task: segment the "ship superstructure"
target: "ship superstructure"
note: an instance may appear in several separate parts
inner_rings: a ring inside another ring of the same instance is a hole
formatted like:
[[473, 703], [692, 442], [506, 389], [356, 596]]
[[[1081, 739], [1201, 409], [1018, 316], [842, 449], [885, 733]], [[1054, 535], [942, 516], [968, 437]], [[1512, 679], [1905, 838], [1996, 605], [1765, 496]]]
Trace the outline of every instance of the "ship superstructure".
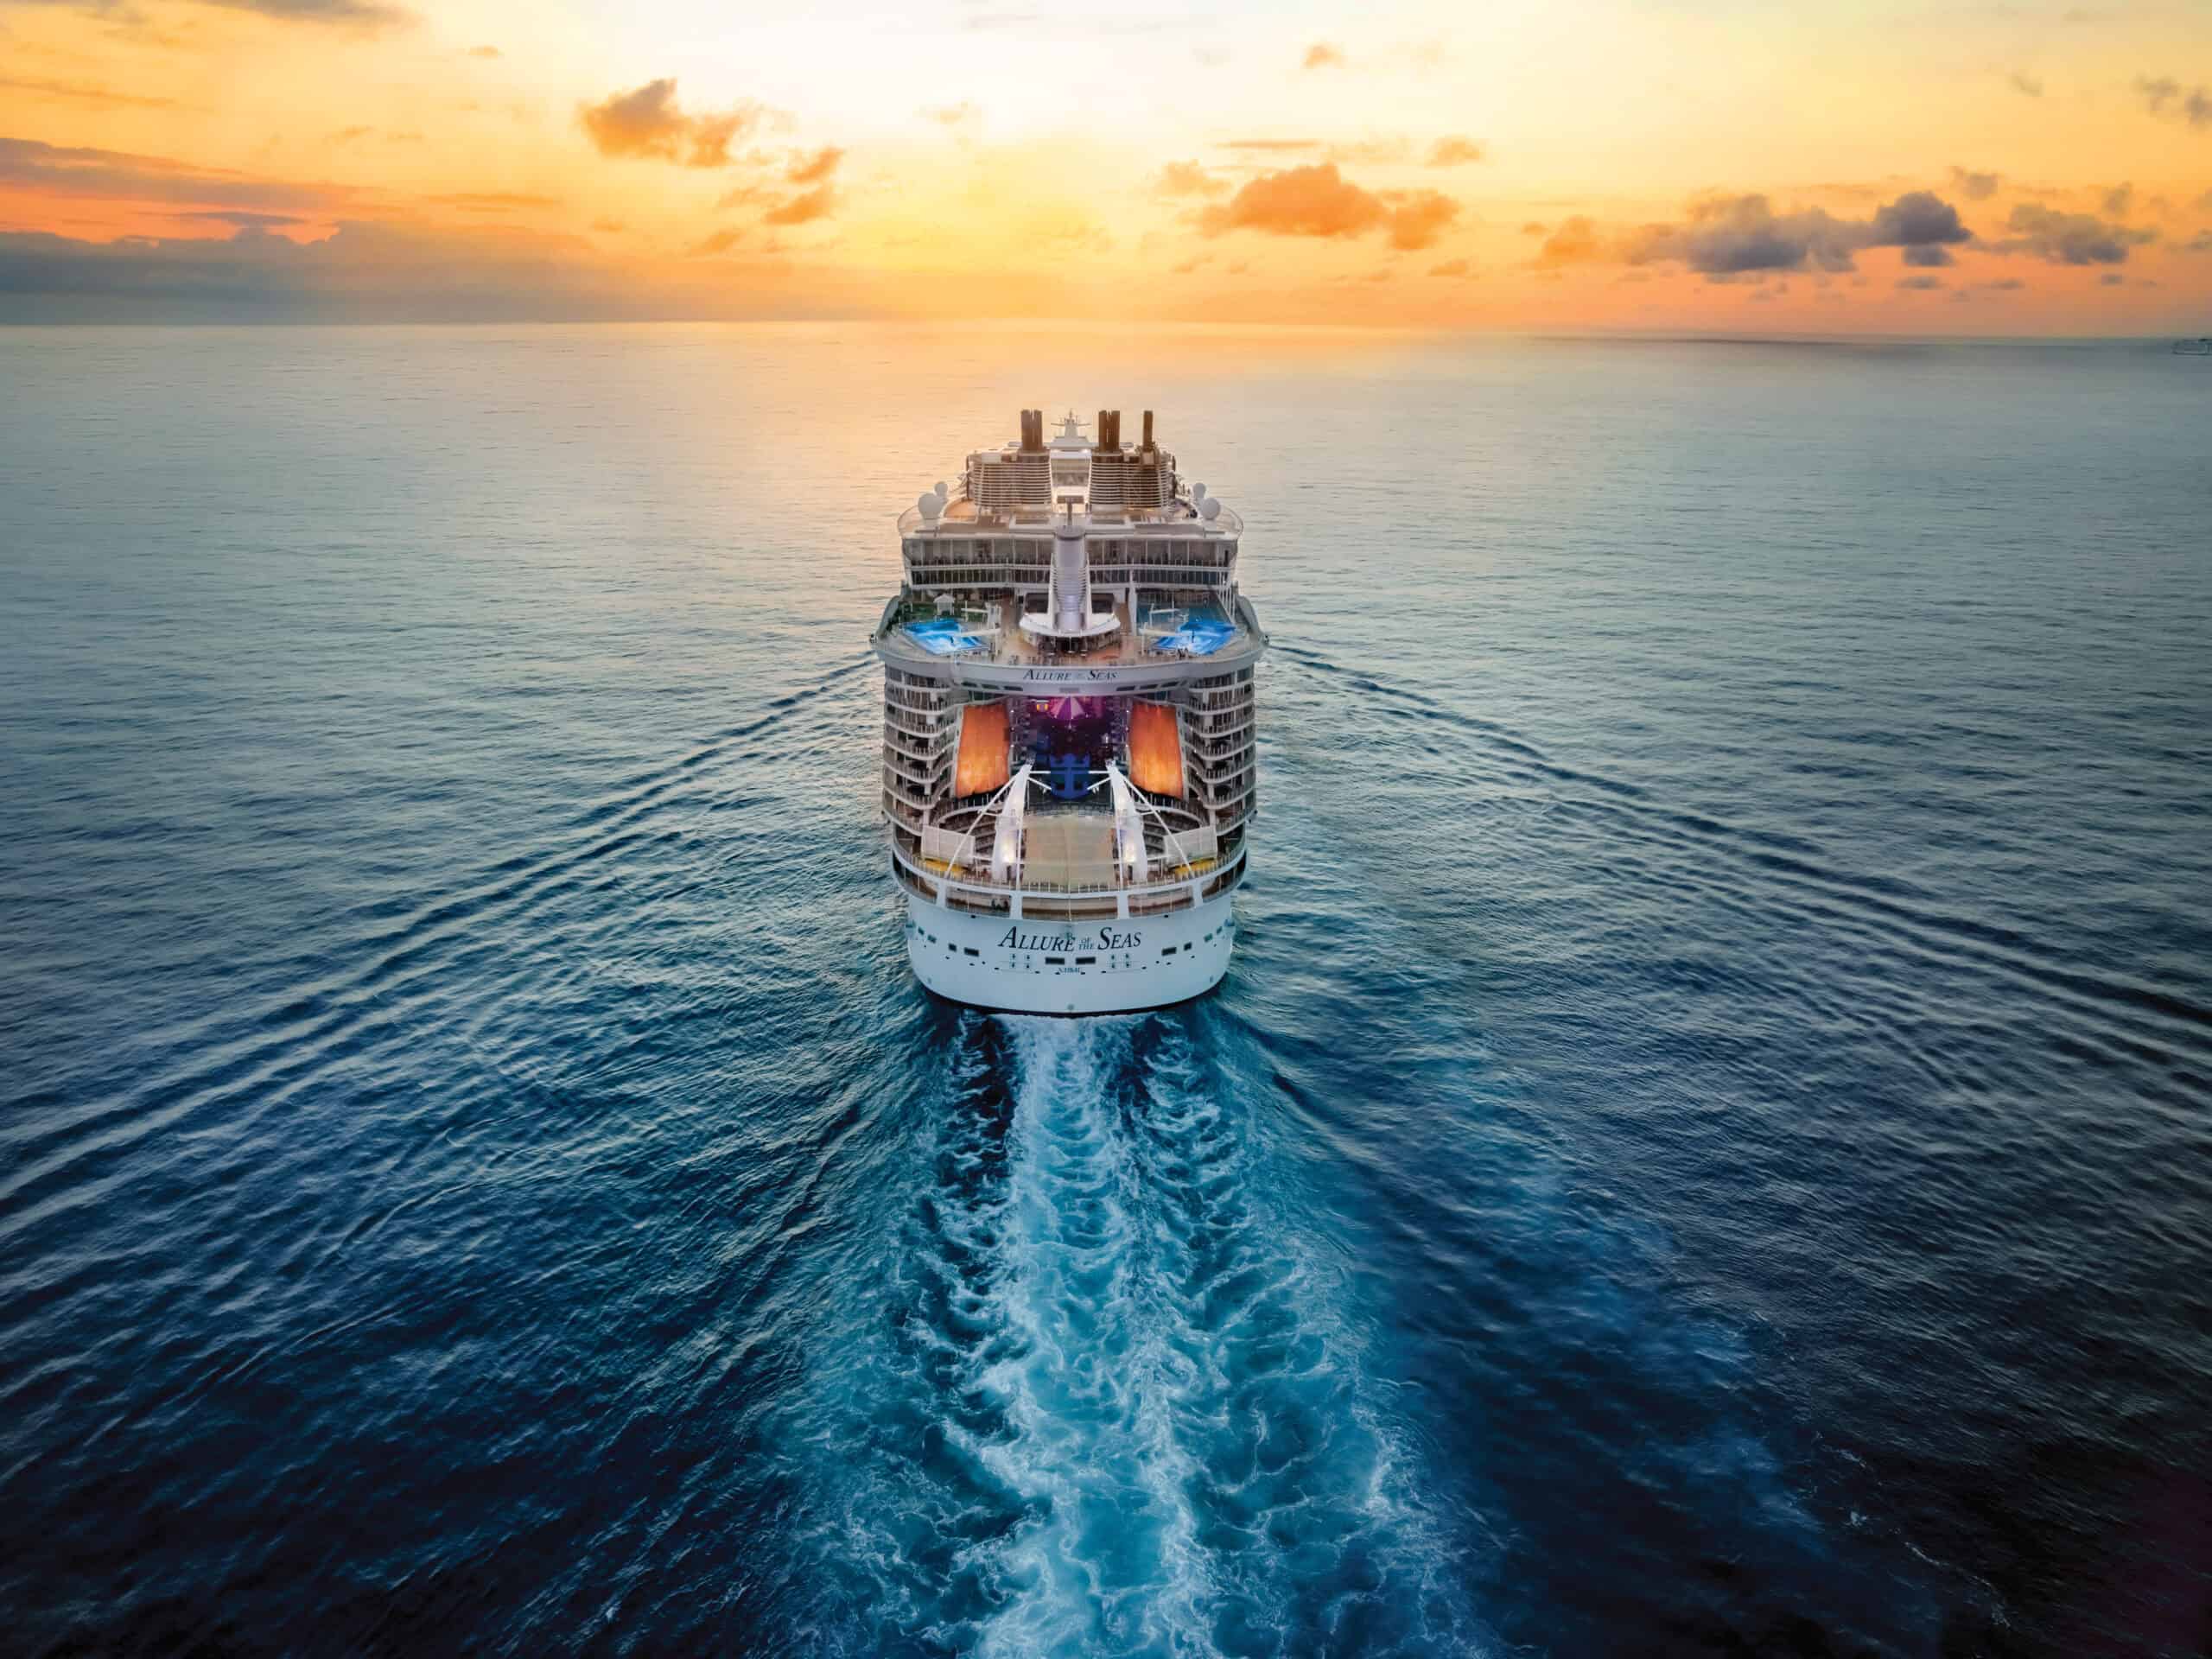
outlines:
[[1160, 1007], [1205, 993], [1227, 972], [1236, 932], [1230, 897], [1245, 875], [1248, 831], [1256, 808], [1254, 672], [1267, 640], [1236, 581], [1242, 522], [1155, 444], [1151, 410], [1133, 442], [1122, 439], [1120, 411], [1106, 410], [1087, 437], [1071, 412], [1048, 442], [1042, 410], [1022, 410], [1017, 440], [969, 455], [957, 491], [942, 481], [899, 517], [903, 580], [873, 636], [884, 668], [883, 808], [892, 874], [905, 891], [906, 949], [917, 976], [932, 992], [976, 1007], [1034, 1013], [1099, 1014]]

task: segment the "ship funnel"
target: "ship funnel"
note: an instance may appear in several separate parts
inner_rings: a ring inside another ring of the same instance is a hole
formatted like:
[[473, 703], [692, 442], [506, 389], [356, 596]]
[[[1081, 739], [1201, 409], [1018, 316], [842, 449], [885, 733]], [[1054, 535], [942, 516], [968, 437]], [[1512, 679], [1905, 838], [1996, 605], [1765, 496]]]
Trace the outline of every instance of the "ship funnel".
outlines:
[[1142, 411], [1142, 448], [1148, 452], [1154, 447], [1154, 411], [1148, 409]]
[[1020, 410], [1020, 449], [1026, 453], [1035, 453], [1044, 449], [1043, 417], [1041, 410]]

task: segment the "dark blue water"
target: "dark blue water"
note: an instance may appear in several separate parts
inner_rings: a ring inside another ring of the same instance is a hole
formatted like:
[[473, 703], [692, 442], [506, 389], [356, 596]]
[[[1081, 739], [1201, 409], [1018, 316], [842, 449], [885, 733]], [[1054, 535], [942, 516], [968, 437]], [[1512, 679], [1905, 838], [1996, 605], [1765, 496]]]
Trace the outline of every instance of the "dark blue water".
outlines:
[[[2137, 348], [1459, 343], [1386, 337], [676, 328], [16, 332], [0, 346], [0, 1643], [16, 1652], [1420, 1655], [2201, 1653], [2212, 1617], [2212, 376]], [[1247, 520], [1246, 580], [1277, 643], [1262, 683], [1263, 808], [1234, 970], [1217, 996], [1169, 1014], [1084, 1023], [988, 1019], [931, 1003], [910, 982], [872, 815], [878, 714], [865, 632], [897, 571], [892, 512], [1037, 404], [1158, 408], [1163, 438]]]

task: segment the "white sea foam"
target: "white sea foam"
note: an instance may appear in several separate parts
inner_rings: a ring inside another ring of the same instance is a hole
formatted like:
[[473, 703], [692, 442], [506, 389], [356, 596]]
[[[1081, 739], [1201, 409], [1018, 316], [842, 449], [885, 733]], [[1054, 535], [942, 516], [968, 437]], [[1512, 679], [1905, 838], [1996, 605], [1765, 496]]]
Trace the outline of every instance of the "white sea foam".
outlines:
[[1131, 1022], [1008, 1021], [1017, 1077], [996, 1290], [1016, 1342], [983, 1370], [982, 1385], [1003, 1405], [1013, 1433], [984, 1454], [1025, 1516], [995, 1549], [990, 1569], [1002, 1599], [981, 1631], [980, 1652], [1203, 1655], [1297, 1650], [1306, 1639], [1360, 1630], [1360, 1651], [1459, 1645], [1429, 1640], [1433, 1608], [1459, 1599], [1443, 1552], [1404, 1494], [1390, 1440], [1363, 1395], [1355, 1351], [1332, 1303], [1333, 1285], [1311, 1270], [1287, 1229], [1257, 1204], [1241, 1118], [1207, 1085], [1180, 1031]]
[[887, 1350], [844, 1360], [855, 1384], [848, 1441], [815, 1448], [844, 1494], [833, 1545], [882, 1631], [942, 1649], [992, 1656], [1124, 1655], [1184, 1659], [1332, 1650], [1370, 1654], [1468, 1652], [1467, 1567], [1415, 1497], [1416, 1478], [1363, 1376], [1357, 1321], [1271, 1187], [1243, 1106], [1198, 1061], [1186, 1035], [1171, 1021], [1005, 1020], [987, 1030], [967, 1022], [948, 1075], [950, 1098], [932, 1147], [936, 1175], [887, 1262], [893, 1312]]

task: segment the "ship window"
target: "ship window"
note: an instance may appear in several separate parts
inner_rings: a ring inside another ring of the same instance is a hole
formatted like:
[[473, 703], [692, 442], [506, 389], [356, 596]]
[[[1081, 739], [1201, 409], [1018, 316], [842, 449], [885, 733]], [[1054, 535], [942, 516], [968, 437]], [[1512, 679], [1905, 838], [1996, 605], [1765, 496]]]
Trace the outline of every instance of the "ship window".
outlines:
[[978, 957], [980, 953], [978, 949], [975, 947], [963, 947], [963, 953], [970, 957]]
[[1045, 957], [1045, 961], [1047, 965], [1065, 965], [1066, 958], [1063, 957], [1052, 956]]
[[1096, 961], [1096, 957], [1093, 956], [1079, 956], [1074, 959], [1077, 965], [1094, 964]]

